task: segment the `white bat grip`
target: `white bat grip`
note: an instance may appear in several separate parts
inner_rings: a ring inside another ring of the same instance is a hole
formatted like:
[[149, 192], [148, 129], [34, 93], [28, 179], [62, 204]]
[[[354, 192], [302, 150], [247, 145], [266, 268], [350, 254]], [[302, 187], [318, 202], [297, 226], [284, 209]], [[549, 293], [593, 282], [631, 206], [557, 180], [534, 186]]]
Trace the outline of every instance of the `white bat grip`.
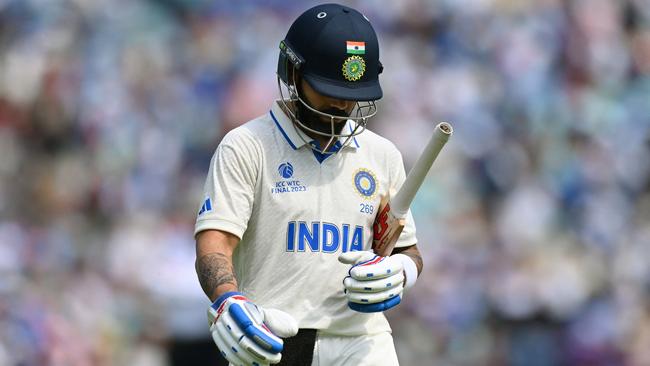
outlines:
[[440, 122], [436, 127], [433, 134], [424, 150], [408, 174], [402, 186], [394, 197], [390, 200], [391, 210], [397, 218], [403, 218], [405, 217], [412, 202], [423, 181], [442, 148], [446, 144], [453, 132], [452, 126], [446, 122]]

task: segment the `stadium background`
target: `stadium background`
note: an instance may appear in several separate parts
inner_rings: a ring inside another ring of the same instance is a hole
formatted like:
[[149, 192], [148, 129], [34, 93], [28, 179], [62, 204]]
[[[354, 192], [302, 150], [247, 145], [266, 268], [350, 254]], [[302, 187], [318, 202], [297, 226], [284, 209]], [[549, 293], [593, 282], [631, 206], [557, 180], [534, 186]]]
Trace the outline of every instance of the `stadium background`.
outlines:
[[[384, 72], [381, 79], [385, 94], [371, 128], [394, 141], [410, 167], [433, 128], [433, 121], [453, 121], [456, 133], [418, 195], [413, 209], [426, 266], [421, 278], [400, 307], [389, 312], [399, 356], [405, 365], [650, 365], [650, 3], [643, 0], [439, 0], [375, 1], [344, 1], [368, 15], [379, 35]], [[204, 364], [213, 348], [208, 337], [205, 313], [207, 303], [194, 273], [193, 225], [209, 160], [221, 137], [231, 128], [266, 111], [278, 92], [275, 76], [278, 43], [294, 18], [314, 1], [100, 0], [0, 0], [0, 365], [129, 365]]]

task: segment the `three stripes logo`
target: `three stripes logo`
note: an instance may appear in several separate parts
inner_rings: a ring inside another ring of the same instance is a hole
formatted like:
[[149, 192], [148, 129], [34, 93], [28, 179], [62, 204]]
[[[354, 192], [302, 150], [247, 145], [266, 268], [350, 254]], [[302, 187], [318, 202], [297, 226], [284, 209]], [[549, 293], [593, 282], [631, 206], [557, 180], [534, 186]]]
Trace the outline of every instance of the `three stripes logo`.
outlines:
[[198, 213], [199, 216], [206, 212], [208, 212], [212, 210], [211, 198], [207, 197], [200, 209]]

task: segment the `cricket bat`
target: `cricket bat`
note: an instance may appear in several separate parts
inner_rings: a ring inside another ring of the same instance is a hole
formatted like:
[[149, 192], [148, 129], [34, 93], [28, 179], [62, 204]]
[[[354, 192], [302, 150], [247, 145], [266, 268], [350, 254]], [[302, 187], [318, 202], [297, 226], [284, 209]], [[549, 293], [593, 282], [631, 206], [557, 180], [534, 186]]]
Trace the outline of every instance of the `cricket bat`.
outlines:
[[407, 176], [400, 189], [393, 197], [391, 192], [383, 197], [376, 217], [373, 226], [373, 243], [372, 248], [377, 255], [384, 256], [389, 256], [392, 252], [397, 241], [404, 227], [406, 216], [410, 206], [416, 194], [437, 156], [449, 139], [453, 132], [452, 126], [446, 122], [440, 122], [436, 127], [433, 134], [420, 157], [419, 157]]

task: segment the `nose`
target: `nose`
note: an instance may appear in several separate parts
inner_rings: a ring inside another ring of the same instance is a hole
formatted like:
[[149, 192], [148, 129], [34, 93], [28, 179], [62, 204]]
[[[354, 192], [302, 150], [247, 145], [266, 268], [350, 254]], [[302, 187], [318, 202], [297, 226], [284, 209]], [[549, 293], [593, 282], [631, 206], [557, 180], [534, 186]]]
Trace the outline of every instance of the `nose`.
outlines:
[[355, 102], [353, 101], [338, 99], [332, 99], [331, 102], [331, 106], [342, 110], [348, 111], [353, 107]]

